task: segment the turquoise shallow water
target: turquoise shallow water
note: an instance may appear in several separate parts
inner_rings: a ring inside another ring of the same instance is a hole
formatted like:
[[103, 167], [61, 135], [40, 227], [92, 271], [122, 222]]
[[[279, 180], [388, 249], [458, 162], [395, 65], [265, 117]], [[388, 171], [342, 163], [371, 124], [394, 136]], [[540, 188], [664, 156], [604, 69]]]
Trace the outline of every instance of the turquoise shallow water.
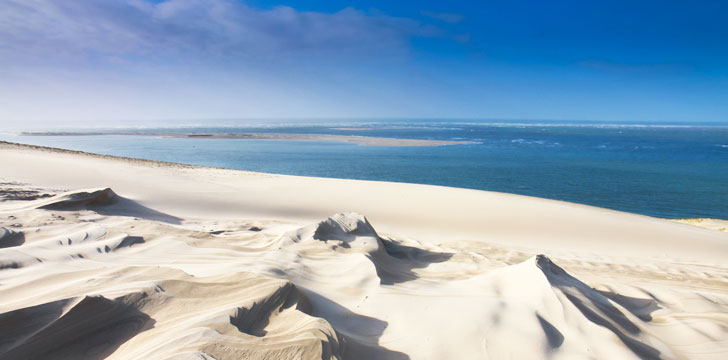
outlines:
[[[335, 123], [230, 127], [186, 128], [175, 131], [193, 132], [267, 132], [312, 133], [476, 141], [480, 144], [430, 147], [372, 147], [346, 143], [326, 142], [222, 139], [181, 139], [140, 136], [34, 136], [0, 135], [2, 140], [72, 149], [112, 155], [284, 174], [419, 183], [498, 191], [569, 201], [653, 216], [672, 218], [693, 217], [728, 218], [728, 125], [641, 125], [569, 123], [505, 123], [450, 121], [370, 121], [355, 123]], [[340, 127], [359, 127], [359, 130], [345, 130]], [[135, 131], [161, 131], [156, 128]]]

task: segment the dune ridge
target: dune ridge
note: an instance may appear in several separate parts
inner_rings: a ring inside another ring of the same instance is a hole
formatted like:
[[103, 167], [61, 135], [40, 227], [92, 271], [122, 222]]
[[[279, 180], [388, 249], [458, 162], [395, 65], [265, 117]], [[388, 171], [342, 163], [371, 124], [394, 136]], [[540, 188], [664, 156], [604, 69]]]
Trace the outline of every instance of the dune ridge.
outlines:
[[[478, 216], [453, 210], [449, 222], [456, 236], [437, 224], [427, 223], [427, 209], [410, 208], [406, 216], [420, 218], [420, 227], [413, 232], [410, 223], [381, 230], [378, 222], [358, 212], [334, 212], [316, 219], [301, 219], [284, 213], [277, 217], [246, 217], [234, 212], [225, 217], [204, 213], [168, 212], [197, 189], [213, 199], [197, 205], [206, 209], [221, 196], [235, 197], [239, 187], [206, 188], [205, 180], [227, 185], [227, 174], [200, 168], [177, 168], [169, 176], [165, 167], [132, 168], [101, 158], [104, 173], [131, 174], [139, 183], [134, 193], [95, 183], [96, 188], [74, 188], [75, 181], [86, 182], [86, 165], [99, 172], [98, 163], [78, 154], [64, 154], [78, 159], [75, 171], [49, 185], [35, 175], [54, 173], [53, 167], [26, 169], [13, 160], [5, 161], [2, 181], [27, 182], [27, 193], [48, 194], [0, 201], [0, 358], [177, 359], [439, 359], [566, 358], [723, 359], [728, 353], [728, 271], [725, 233], [631, 215], [518, 198], [498, 197], [501, 211], [508, 211], [511, 199], [546, 213], [573, 214], [589, 224], [601, 217], [608, 223], [629, 225], [609, 232], [615, 246], [636, 251], [619, 256], [591, 244], [598, 236], [571, 243], [569, 252], [549, 242], [564, 231], [531, 224], [539, 219], [519, 217], [507, 226], [524, 226], [535, 240], [499, 236], [500, 232], [489, 232], [487, 221], [471, 224], [485, 234], [478, 239], [456, 229]], [[664, 250], [666, 257], [638, 250], [681, 241], [693, 243]], [[677, 239], [659, 243], [643, 228], [659, 234], [675, 231]], [[172, 187], [178, 192], [159, 208], [159, 190]], [[328, 208], [325, 198], [308, 203], [314, 213]], [[245, 180], [264, 175], [241, 173], [241, 186], [260, 187]], [[340, 199], [339, 208], [351, 208], [355, 198]], [[139, 180], [140, 169], [161, 181]], [[377, 218], [388, 224], [384, 210], [372, 208]], [[642, 245], [621, 244], [641, 237]], [[704, 251], [712, 251], [714, 256], [699, 260]], [[196, 182], [198, 187], [184, 186], [186, 180]]]

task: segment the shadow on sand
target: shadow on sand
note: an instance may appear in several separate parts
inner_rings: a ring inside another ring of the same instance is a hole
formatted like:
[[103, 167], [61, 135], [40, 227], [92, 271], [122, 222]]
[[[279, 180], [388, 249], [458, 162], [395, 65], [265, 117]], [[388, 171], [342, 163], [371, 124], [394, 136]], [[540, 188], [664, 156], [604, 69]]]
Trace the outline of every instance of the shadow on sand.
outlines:
[[123, 197], [118, 195], [110, 188], [93, 189], [73, 191], [57, 195], [47, 199], [37, 200], [35, 207], [41, 209], [67, 211], [82, 210], [91, 210], [103, 215], [135, 217], [172, 224], [181, 224], [181, 219], [144, 206], [135, 201]]
[[417, 276], [412, 269], [425, 268], [433, 263], [437, 263], [444, 262], [450, 259], [453, 255], [452, 253], [440, 253], [401, 244], [393, 240], [380, 237], [385, 250], [390, 257], [387, 261], [380, 261], [374, 260], [376, 269], [382, 285], [392, 285], [417, 279]]
[[371, 359], [388, 360], [408, 360], [409, 356], [403, 353], [387, 349], [379, 344], [379, 339], [388, 325], [385, 321], [355, 313], [321, 295], [306, 289], [299, 287], [300, 291], [308, 298], [312, 307], [310, 315], [322, 318], [328, 321], [336, 331], [344, 345], [344, 360], [367, 360]]
[[[99, 296], [87, 296], [74, 305], [74, 299], [62, 300], [12, 311], [0, 315], [0, 358], [5, 359], [102, 359], [107, 357], [125, 342], [139, 333], [154, 327], [155, 321], [135, 307], [129, 296], [113, 300]], [[72, 307], [64, 313], [68, 305]]]
[[140, 204], [135, 201], [119, 196], [114, 204], [110, 205], [89, 207], [90, 210], [93, 210], [100, 214], [110, 216], [125, 216], [141, 218], [146, 220], [162, 222], [175, 225], [181, 224], [181, 219], [177, 217], [155, 210]]
[[4, 228], [0, 228], [0, 249], [19, 246], [25, 243], [25, 236], [23, 232], [19, 232], [13, 231], [9, 229]]
[[[643, 319], [650, 318], [649, 313], [659, 308], [656, 303], [650, 304], [651, 299], [642, 299], [632, 298], [612, 293], [605, 294], [594, 289], [569, 274], [543, 255], [537, 255], [537, 266], [541, 269], [551, 285], [560, 290], [573, 305], [590, 321], [611, 331], [632, 351], [639, 357], [643, 359], [661, 359], [660, 351], [642, 341], [640, 328], [634, 323], [619, 309], [610, 302], [611, 297], [616, 302], [630, 311], [639, 313], [638, 318]], [[637, 310], [642, 307], [642, 311]]]

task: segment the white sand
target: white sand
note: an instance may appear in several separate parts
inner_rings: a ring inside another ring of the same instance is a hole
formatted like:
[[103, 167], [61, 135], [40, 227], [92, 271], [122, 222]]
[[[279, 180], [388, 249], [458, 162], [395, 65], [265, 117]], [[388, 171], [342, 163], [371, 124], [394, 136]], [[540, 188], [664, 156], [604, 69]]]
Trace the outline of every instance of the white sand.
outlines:
[[[627, 358], [722, 359], [728, 357], [728, 233], [647, 217], [561, 202], [489, 192], [419, 185], [295, 177], [148, 162], [0, 144], [0, 188], [17, 198], [0, 203], [0, 359], [79, 358], [160, 359], [173, 358], [256, 359], [432, 359]], [[52, 197], [18, 201], [59, 190], [72, 190]]]
[[728, 220], [715, 219], [707, 218], [688, 218], [684, 219], [677, 219], [671, 220], [680, 223], [692, 225], [718, 231], [728, 232]]

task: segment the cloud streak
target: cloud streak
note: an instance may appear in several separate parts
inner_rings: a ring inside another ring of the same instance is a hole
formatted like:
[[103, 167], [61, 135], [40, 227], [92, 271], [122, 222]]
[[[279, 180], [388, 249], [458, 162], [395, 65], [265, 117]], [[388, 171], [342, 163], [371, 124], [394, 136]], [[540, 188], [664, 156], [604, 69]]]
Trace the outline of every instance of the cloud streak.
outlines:
[[435, 12], [422, 10], [424, 11], [420, 11], [421, 15], [442, 21], [449, 23], [458, 23], [463, 21], [465, 17], [461, 14], [455, 13]]
[[441, 29], [410, 19], [367, 13], [350, 7], [333, 13], [307, 12], [283, 6], [266, 9], [256, 9], [231, 0], [171, 0], [155, 3], [145, 0], [98, 1], [7, 0], [0, 3], [0, 54], [4, 62], [48, 62], [122, 59], [127, 58], [167, 61], [183, 58], [199, 59], [212, 57], [239, 60], [278, 57], [291, 53], [309, 55], [341, 55], [396, 54], [408, 51], [410, 38], [415, 37], [441, 36]]

